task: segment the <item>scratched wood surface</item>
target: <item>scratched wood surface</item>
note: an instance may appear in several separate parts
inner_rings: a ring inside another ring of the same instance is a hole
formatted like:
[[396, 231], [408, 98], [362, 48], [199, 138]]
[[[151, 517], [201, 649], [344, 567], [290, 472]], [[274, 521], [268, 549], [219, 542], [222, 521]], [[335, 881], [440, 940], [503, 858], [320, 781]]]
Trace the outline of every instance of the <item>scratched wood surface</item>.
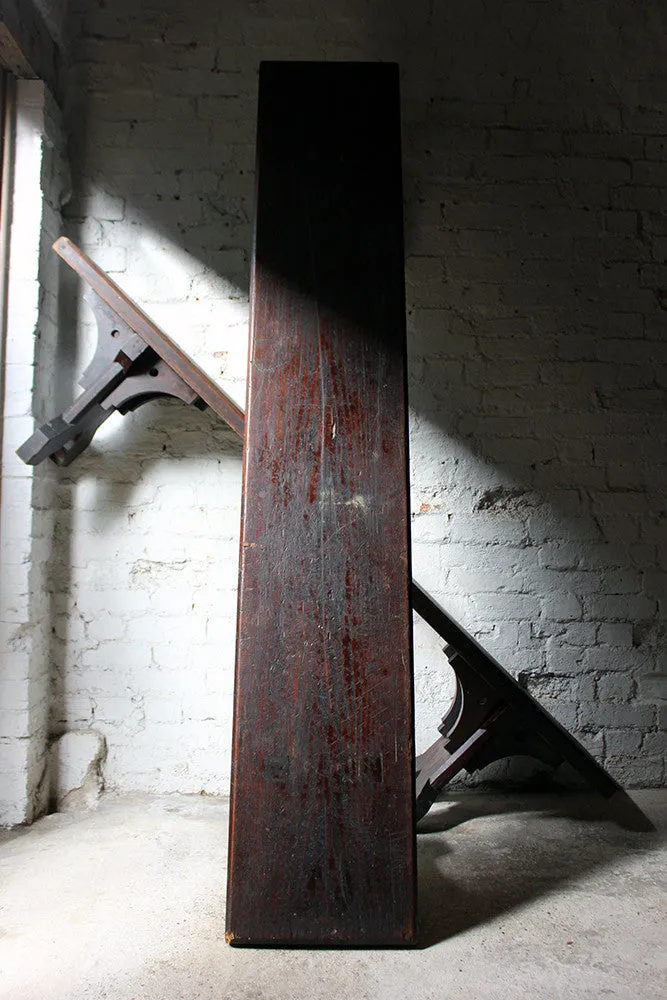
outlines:
[[403, 945], [412, 941], [415, 915], [413, 731], [401, 172], [397, 67], [384, 64], [266, 63], [261, 69], [258, 129], [258, 182], [246, 431], [226, 939], [235, 944], [330, 945]]

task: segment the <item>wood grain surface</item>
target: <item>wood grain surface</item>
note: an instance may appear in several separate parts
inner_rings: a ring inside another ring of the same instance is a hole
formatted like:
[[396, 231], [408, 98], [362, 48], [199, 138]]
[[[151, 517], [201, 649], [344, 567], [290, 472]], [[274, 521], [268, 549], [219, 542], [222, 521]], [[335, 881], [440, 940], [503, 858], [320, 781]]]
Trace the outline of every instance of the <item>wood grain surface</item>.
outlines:
[[227, 921], [227, 939], [235, 944], [330, 945], [404, 945], [413, 939], [415, 914], [413, 729], [401, 170], [397, 67], [378, 64], [266, 63], [261, 69], [258, 132], [258, 182], [244, 476]]

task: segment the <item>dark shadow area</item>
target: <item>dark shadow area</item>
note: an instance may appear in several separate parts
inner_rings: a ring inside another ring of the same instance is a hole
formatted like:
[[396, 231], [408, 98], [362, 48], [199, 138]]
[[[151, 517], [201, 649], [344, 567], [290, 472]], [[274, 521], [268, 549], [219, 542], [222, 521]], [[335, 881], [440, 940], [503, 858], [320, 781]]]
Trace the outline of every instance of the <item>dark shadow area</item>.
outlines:
[[[259, 293], [270, 294], [263, 285], [285, 291], [295, 303], [281, 318], [284, 329], [303, 323], [302, 312], [313, 314], [312, 339], [330, 335], [363, 343], [372, 357], [372, 352], [404, 354], [404, 319], [400, 125], [398, 66], [373, 63], [329, 63], [285, 62], [263, 64], [260, 74], [257, 155], [257, 218], [254, 253]], [[261, 319], [263, 298], [255, 305]]]
[[[46, 624], [46, 646], [49, 671], [48, 704], [48, 726], [50, 739], [62, 732], [57, 724], [64, 686], [63, 669], [63, 646], [66, 640], [67, 599], [71, 588], [71, 572], [73, 517], [72, 483], [64, 479], [48, 461], [42, 467], [49, 489], [50, 533], [51, 556], [47, 564], [48, 614]], [[40, 372], [42, 385], [39, 395], [39, 411], [34, 413], [38, 425], [70, 404], [75, 392], [76, 381], [80, 373], [76, 371], [78, 314], [80, 306], [80, 288], [75, 276], [66, 268], [59, 265], [55, 256], [52, 265], [58, 267], [57, 330], [58, 334], [49, 366]], [[53, 788], [57, 783], [56, 764], [51, 761], [49, 753], [46, 775], [50, 785], [45, 797], [48, 810], [52, 809]]]
[[[489, 923], [512, 910], [546, 895], [572, 891], [597, 869], [607, 869], [629, 855], [650, 855], [664, 843], [664, 832], [628, 830], [616, 822], [605, 801], [586, 793], [552, 795], [508, 794], [492, 796], [454, 792], [418, 825], [420, 944], [427, 948], [480, 924]], [[614, 872], [608, 875], [613, 884]]]
[[499, 815], [509, 812], [539, 810], [547, 807], [565, 816], [609, 823], [631, 833], [653, 833], [657, 830], [650, 817], [631, 795], [622, 791], [607, 799], [594, 791], [577, 787], [563, 788], [551, 773], [542, 772], [529, 779], [515, 784], [487, 782], [473, 790], [454, 788], [440, 796], [428, 814], [417, 825], [417, 834], [444, 832], [476, 816]]

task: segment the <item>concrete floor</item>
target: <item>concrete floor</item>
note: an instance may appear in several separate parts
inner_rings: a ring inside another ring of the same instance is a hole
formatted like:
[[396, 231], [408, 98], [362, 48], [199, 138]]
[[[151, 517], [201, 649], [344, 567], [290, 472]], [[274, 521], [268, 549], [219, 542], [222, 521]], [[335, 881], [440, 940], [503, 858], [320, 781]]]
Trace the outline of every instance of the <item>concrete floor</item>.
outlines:
[[667, 793], [636, 793], [634, 797], [660, 832], [631, 832], [605, 816], [604, 808], [584, 793], [559, 796], [493, 795], [467, 792], [436, 805], [419, 829], [421, 946], [411, 951], [279, 951], [229, 948], [224, 941], [227, 802], [189, 797], [105, 797], [93, 812], [49, 816], [29, 828], [0, 836], [0, 999], [5, 1000], [276, 1000], [305, 1000], [328, 997], [337, 1000], [421, 1000], [527, 998], [542, 1000], [622, 998], [664, 1000], [667, 995], [667, 947], [666, 868]]

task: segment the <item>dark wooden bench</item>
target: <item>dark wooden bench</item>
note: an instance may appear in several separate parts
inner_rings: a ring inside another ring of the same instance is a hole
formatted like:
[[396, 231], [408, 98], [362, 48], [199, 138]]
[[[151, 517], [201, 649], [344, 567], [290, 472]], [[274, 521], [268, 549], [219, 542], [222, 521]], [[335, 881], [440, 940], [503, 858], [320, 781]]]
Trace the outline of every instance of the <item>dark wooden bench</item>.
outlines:
[[[499, 665], [416, 581], [412, 581], [412, 608], [446, 641], [445, 652], [458, 677], [455, 701], [443, 720], [441, 734], [428, 751], [416, 757], [416, 818], [426, 814], [436, 796], [461, 769], [473, 772], [494, 760], [520, 753], [533, 756], [554, 768], [567, 761], [591, 787], [608, 799], [623, 789], [594, 758]], [[242, 438], [244, 433], [245, 412], [190, 359], [105, 273], [71, 242], [63, 237], [54, 242], [54, 250], [82, 277], [96, 297], [92, 303], [98, 322], [100, 339], [97, 354], [80, 382], [90, 384], [102, 375], [106, 385], [96, 393], [105, 418], [114, 410], [114, 392], [123, 386], [123, 399], [117, 407], [121, 413], [160, 396], [175, 395], [201, 408], [209, 406]], [[80, 419], [60, 424], [63, 414], [41, 427], [17, 450], [20, 457], [31, 465], [50, 456], [58, 465], [66, 465], [87, 446], [99, 424], [96, 413], [89, 425], [85, 412]], [[130, 354], [134, 336], [141, 338], [146, 356], [135, 370], [117, 357]], [[159, 372], [171, 372], [173, 383], [145, 373], [160, 360]], [[518, 715], [506, 716], [501, 725], [498, 707], [513, 708]], [[509, 718], [514, 718], [514, 731], [507, 732]], [[527, 728], [539, 738], [526, 740]], [[118, 364], [124, 373], [118, 382]]]

